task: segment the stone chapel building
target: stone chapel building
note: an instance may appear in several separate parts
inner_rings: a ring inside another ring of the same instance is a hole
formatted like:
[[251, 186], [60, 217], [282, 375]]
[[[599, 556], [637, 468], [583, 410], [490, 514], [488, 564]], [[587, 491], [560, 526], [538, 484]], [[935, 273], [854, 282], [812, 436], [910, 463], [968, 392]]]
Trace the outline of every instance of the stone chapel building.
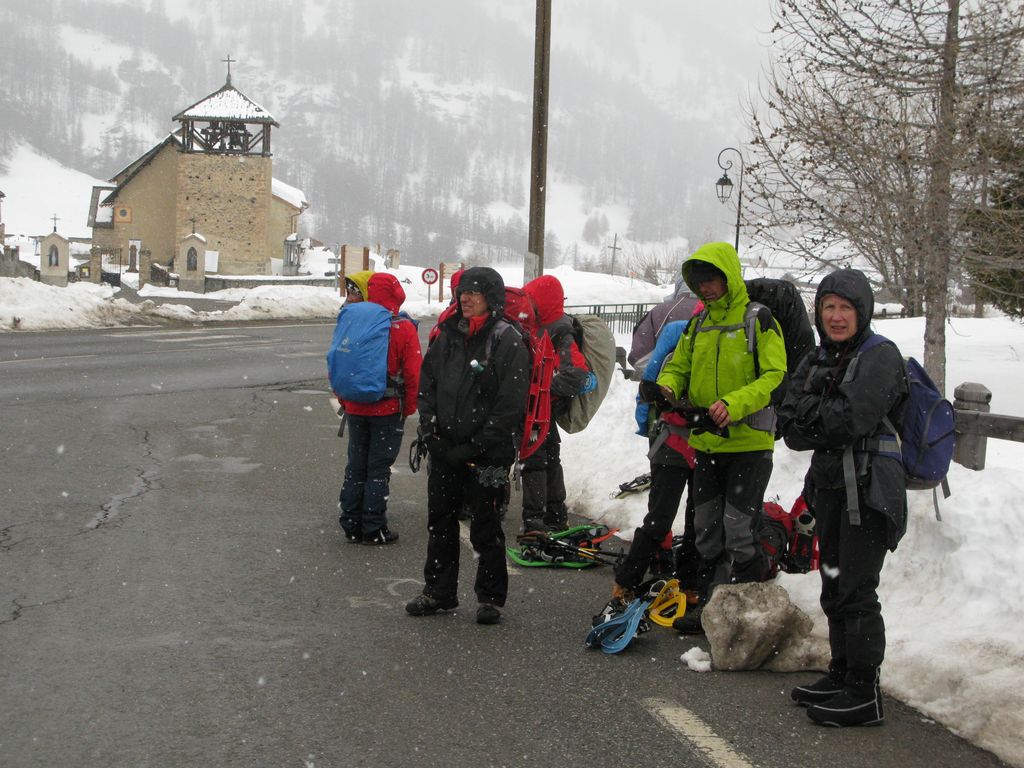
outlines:
[[[198, 267], [224, 275], [271, 274], [271, 259], [282, 259], [285, 239], [297, 230], [299, 216], [308, 205], [302, 192], [272, 177], [271, 130], [280, 126], [268, 112], [231, 85], [230, 62], [225, 86], [173, 116], [180, 127], [111, 178], [110, 185], [93, 187], [88, 223], [92, 229], [93, 279], [99, 280], [100, 266], [115, 263], [139, 271], [139, 287], [149, 280], [151, 263], [161, 264], [191, 283], [203, 278]], [[205, 244], [205, 258], [183, 261], [180, 257], [185, 239]]]

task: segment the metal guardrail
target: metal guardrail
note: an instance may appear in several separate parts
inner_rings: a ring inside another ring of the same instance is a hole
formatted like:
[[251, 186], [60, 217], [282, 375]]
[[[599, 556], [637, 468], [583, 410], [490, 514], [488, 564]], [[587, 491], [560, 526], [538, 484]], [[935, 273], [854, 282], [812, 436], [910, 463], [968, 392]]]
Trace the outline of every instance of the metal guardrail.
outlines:
[[606, 304], [565, 306], [564, 311], [569, 314], [593, 314], [602, 318], [609, 326], [613, 333], [631, 333], [636, 325], [650, 309], [654, 307], [655, 303], [634, 303], [630, 304]]

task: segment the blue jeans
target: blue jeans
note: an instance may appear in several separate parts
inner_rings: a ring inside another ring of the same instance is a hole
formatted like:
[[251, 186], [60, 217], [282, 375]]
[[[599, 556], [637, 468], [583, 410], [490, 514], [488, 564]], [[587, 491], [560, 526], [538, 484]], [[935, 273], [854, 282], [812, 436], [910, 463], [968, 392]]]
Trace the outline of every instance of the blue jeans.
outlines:
[[361, 532], [365, 535], [372, 534], [387, 524], [386, 511], [391, 468], [398, 455], [403, 438], [404, 422], [401, 414], [377, 416], [346, 415], [348, 437], [347, 464], [339, 499], [341, 507], [340, 525], [348, 533]]

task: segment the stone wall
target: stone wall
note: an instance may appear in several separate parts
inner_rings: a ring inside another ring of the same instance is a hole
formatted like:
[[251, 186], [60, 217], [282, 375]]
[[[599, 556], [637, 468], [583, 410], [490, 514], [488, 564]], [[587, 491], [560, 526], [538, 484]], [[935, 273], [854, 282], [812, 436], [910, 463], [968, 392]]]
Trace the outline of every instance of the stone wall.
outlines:
[[281, 279], [257, 279], [241, 277], [226, 277], [222, 276], [214, 277], [206, 276], [206, 293], [233, 288], [244, 288], [249, 289], [269, 285], [282, 285], [293, 286], [300, 285], [335, 288], [336, 283], [334, 278], [316, 278], [312, 277], [300, 279], [293, 278]]
[[196, 230], [206, 237], [208, 250], [219, 251], [218, 272], [226, 274], [270, 274], [270, 257], [267, 251], [271, 198], [271, 158], [246, 155], [222, 155], [182, 152], [178, 168], [179, 205], [176, 212], [177, 231], [184, 234], [192, 231], [191, 217], [196, 217]]
[[3, 246], [0, 250], [0, 277], [7, 277], [12, 278], [23, 277], [36, 279], [37, 270], [33, 265], [20, 260], [20, 250], [16, 247]]

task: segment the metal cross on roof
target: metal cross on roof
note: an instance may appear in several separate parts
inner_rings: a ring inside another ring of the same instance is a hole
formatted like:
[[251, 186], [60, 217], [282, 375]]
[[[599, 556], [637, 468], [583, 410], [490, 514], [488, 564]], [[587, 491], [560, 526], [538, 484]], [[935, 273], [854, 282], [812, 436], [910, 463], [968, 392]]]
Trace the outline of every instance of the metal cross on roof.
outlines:
[[60, 219], [54, 214], [52, 218], [53, 224], [53, 232], [56, 233], [57, 231], [57, 223]]
[[194, 216], [189, 219], [192, 225], [192, 234], [195, 234], [196, 230], [195, 228], [196, 224], [196, 219]]
[[237, 63], [237, 60], [232, 59], [229, 52], [226, 59], [221, 61], [227, 63], [227, 84], [230, 85], [231, 83], [231, 74], [230, 65], [233, 61]]

